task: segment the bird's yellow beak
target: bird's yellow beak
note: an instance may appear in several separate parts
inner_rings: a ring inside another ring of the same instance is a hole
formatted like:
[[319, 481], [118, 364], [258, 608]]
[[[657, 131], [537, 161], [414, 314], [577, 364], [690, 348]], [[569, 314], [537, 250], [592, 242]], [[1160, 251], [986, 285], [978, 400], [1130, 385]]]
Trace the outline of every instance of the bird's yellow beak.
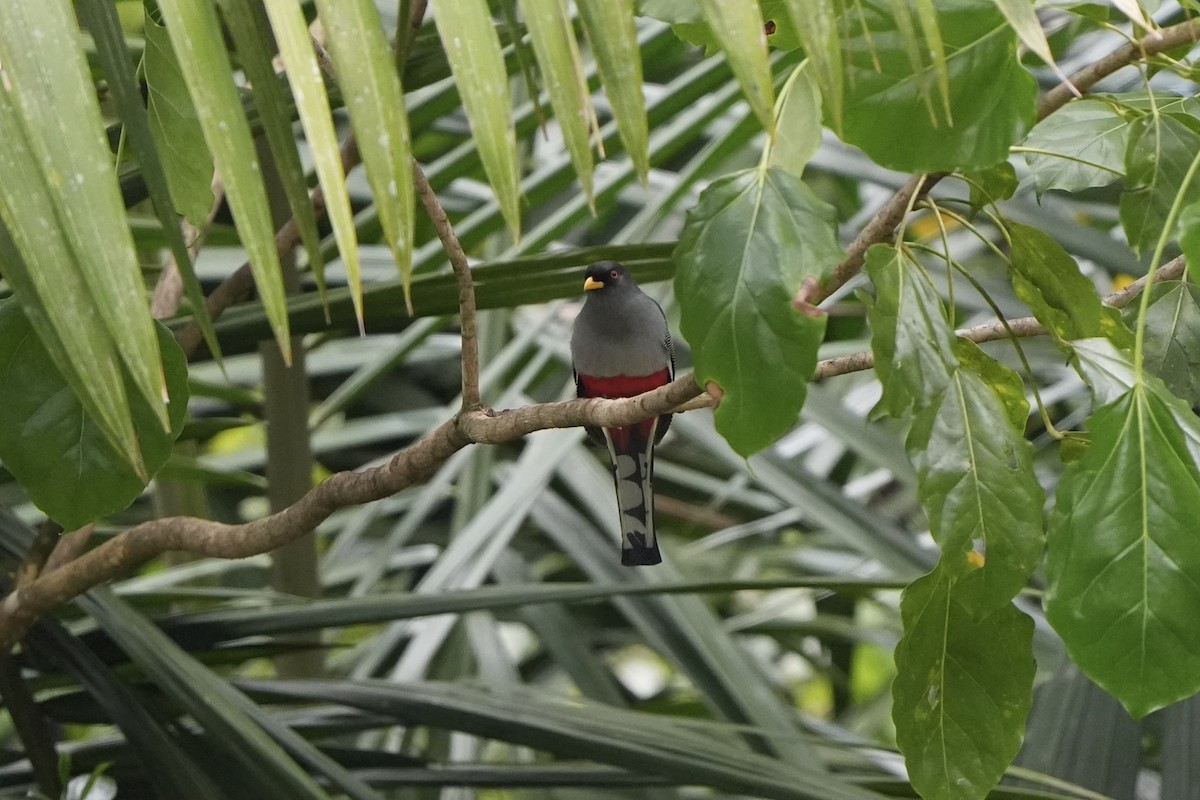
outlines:
[[605, 284], [589, 276], [586, 279], [583, 285], [584, 291], [590, 291], [603, 288]]

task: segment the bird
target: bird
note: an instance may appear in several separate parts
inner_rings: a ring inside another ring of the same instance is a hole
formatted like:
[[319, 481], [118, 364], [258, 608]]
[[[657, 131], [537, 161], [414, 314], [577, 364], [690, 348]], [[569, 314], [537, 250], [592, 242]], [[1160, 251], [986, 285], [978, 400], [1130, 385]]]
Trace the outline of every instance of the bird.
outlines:
[[[623, 265], [610, 260], [588, 265], [584, 280], [585, 300], [574, 324], [571, 340], [572, 363], [578, 397], [630, 398], [673, 381], [675, 372], [674, 349], [663, 308], [643, 291]], [[607, 446], [614, 478], [622, 535], [622, 564], [628, 566], [654, 565], [662, 562], [654, 525], [653, 498], [654, 447], [666, 433], [672, 417], [669, 413], [630, 426], [586, 429], [594, 442]]]

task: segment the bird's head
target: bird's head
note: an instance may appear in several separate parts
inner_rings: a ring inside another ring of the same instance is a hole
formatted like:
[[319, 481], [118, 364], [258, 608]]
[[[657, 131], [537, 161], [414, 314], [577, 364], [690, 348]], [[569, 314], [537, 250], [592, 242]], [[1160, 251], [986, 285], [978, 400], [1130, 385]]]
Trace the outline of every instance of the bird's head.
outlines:
[[614, 261], [603, 261], [590, 264], [585, 272], [584, 290], [588, 292], [600, 292], [600, 296], [621, 293], [636, 288], [636, 284], [625, 267]]

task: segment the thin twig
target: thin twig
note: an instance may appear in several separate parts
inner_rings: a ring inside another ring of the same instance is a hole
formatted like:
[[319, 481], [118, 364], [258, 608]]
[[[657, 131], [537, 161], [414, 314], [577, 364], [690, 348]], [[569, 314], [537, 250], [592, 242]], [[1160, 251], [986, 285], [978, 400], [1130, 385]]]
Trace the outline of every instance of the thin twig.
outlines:
[[413, 177], [416, 191], [435, 228], [450, 261], [458, 286], [458, 300], [461, 322], [462, 406], [465, 411], [482, 406], [479, 384], [479, 364], [476, 302], [472, 275], [468, 261], [444, 209], [438, 199], [419, 163], [413, 158]]
[[[1022, 338], [1048, 334], [1047, 330], [1035, 317], [1024, 317], [1001, 321], [996, 321], [964, 328], [957, 331], [958, 336], [979, 343], [1007, 339], [1013, 336]], [[872, 351], [863, 351], [820, 361], [813, 378], [817, 380], [870, 369], [875, 365]], [[1123, 308], [1140, 293], [1146, 282], [1145, 276], [1103, 298], [1103, 303], [1116, 308]], [[1184, 272], [1185, 260], [1182, 255], [1166, 263], [1154, 273], [1154, 282], [1178, 279]]]

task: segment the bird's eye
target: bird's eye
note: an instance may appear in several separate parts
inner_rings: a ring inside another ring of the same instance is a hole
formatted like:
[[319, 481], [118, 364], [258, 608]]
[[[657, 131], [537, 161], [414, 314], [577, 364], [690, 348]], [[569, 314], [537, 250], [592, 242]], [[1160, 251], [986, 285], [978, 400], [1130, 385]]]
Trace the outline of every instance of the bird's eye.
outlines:
[[619, 278], [620, 274], [618, 270], [614, 269], [609, 272], [611, 278], [615, 280]]

